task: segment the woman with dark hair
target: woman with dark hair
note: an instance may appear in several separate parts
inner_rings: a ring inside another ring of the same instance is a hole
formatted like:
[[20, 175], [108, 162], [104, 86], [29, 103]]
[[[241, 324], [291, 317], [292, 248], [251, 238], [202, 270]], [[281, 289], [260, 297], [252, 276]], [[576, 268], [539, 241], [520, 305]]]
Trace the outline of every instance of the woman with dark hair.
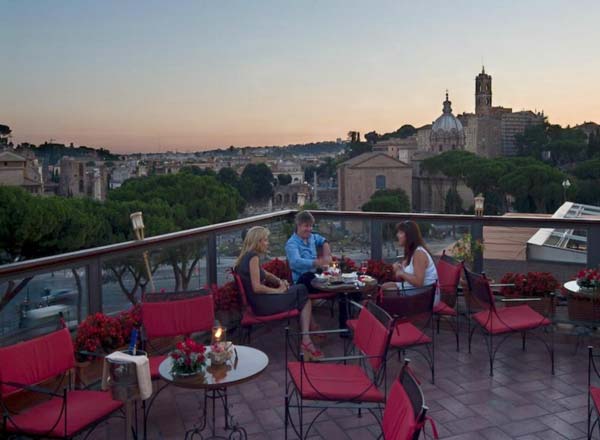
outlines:
[[[404, 256], [402, 262], [393, 264], [393, 269], [397, 282], [393, 282], [383, 283], [383, 290], [394, 290], [398, 289], [402, 290], [421, 287], [437, 283], [438, 276], [434, 261], [423, 240], [419, 227], [414, 221], [406, 220], [396, 225], [396, 236], [398, 240], [398, 244], [404, 249]], [[439, 292], [436, 292], [435, 304], [439, 301]], [[410, 296], [410, 289], [404, 293]]]

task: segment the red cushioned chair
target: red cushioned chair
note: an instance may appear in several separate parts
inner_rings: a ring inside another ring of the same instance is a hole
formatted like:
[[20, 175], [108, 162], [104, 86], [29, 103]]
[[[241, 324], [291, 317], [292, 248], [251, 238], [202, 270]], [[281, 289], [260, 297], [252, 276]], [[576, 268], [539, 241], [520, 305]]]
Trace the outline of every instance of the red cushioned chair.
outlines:
[[410, 361], [406, 359], [399, 376], [394, 382], [391, 388], [387, 401], [383, 417], [383, 431], [382, 435], [384, 440], [417, 440], [425, 426], [426, 421], [430, 421], [434, 439], [438, 439], [438, 434], [435, 424], [432, 419], [427, 416], [428, 407], [425, 404], [425, 399], [422, 391], [419, 382], [408, 365]]
[[[598, 438], [600, 438], [600, 373], [597, 362], [600, 362], [600, 354], [593, 354], [593, 347], [589, 346], [588, 349], [589, 354], [588, 367], [588, 398], [587, 437], [588, 439], [592, 439], [592, 434], [595, 426], [598, 426]], [[592, 416], [595, 411], [595, 419], [592, 424]]]
[[[0, 437], [7, 438], [12, 435], [23, 435], [31, 437], [70, 439], [83, 432], [90, 431], [100, 422], [122, 407], [122, 402], [113, 400], [110, 392], [85, 390], [72, 390], [71, 385], [71, 374], [75, 366], [74, 348], [69, 330], [65, 328], [52, 333], [10, 346], [0, 348], [0, 401], [3, 411], [3, 418]], [[18, 412], [11, 411], [6, 399], [24, 391], [47, 397], [44, 401]], [[58, 385], [52, 392], [38, 385], [55, 378], [59, 381]], [[65, 388], [59, 391], [65, 383]]]
[[[214, 303], [212, 295], [207, 295], [205, 291], [190, 291], [188, 292], [145, 294], [141, 303], [142, 329], [142, 348], [148, 352], [157, 351], [152, 345], [152, 341], [161, 338], [173, 338], [181, 336], [188, 337], [194, 333], [205, 332], [211, 332], [215, 322]], [[150, 370], [152, 381], [157, 381], [161, 378], [159, 372], [159, 366], [166, 359], [168, 355], [149, 355]], [[144, 439], [147, 432], [147, 419], [155, 399], [158, 395], [168, 384], [166, 383], [156, 391], [148, 402], [143, 401], [144, 419]]]
[[246, 329], [246, 335], [248, 343], [250, 343], [252, 326], [277, 321], [287, 320], [289, 325], [290, 318], [296, 317], [300, 314], [299, 310], [295, 309], [290, 310], [271, 315], [256, 315], [248, 301], [247, 295], [241, 278], [235, 270], [231, 269], [231, 272], [235, 280], [239, 290], [243, 308], [244, 309], [241, 322], [241, 326]]
[[[287, 438], [289, 424], [300, 439], [307, 438], [314, 423], [327, 408], [349, 408], [361, 410], [366, 409], [379, 421], [377, 410], [381, 411], [385, 402], [386, 357], [393, 326], [393, 319], [382, 309], [373, 302], [368, 302], [361, 309], [353, 336], [353, 342], [360, 355], [323, 358], [316, 362], [305, 362], [301, 353], [299, 361], [288, 362], [288, 352], [290, 333], [286, 328], [286, 362], [287, 366], [285, 408], [285, 438]], [[305, 430], [304, 421], [304, 413], [305, 409], [317, 409], [317, 413]], [[328, 333], [341, 333], [349, 330], [340, 329], [324, 331]], [[291, 410], [297, 411], [298, 419], [294, 421]], [[314, 334], [319, 332], [308, 332]]]
[[[508, 307], [496, 307], [495, 299], [491, 289], [489, 281], [484, 274], [478, 274], [470, 271], [465, 268], [465, 272], [468, 288], [467, 308], [469, 336], [468, 343], [470, 354], [472, 338], [475, 330], [479, 328], [486, 338], [486, 343], [490, 364], [490, 376], [493, 376], [493, 365], [496, 353], [503, 342], [513, 333], [520, 333], [522, 337], [522, 347], [524, 352], [526, 347], [526, 337], [528, 333], [540, 340], [548, 350], [551, 360], [551, 371], [554, 375], [554, 342], [552, 321], [531, 308], [526, 302], [533, 301], [540, 301], [542, 298], [518, 298], [514, 297], [501, 299], [503, 303], [521, 304]], [[494, 345], [494, 336], [504, 338]], [[543, 337], [545, 333], [549, 333], [549, 342]], [[543, 331], [542, 336], [536, 334], [536, 330]]]
[[397, 320], [391, 338], [391, 347], [398, 350], [399, 355], [410, 349], [422, 355], [429, 365], [431, 372], [431, 380], [434, 384], [435, 376], [435, 334], [433, 314], [433, 308], [437, 286], [431, 285], [425, 287], [402, 290], [393, 293], [379, 296], [380, 306]]
[[443, 251], [442, 255], [436, 264], [436, 268], [438, 276], [438, 283], [441, 298], [437, 305], [434, 306], [434, 313], [437, 323], [437, 332], [439, 335], [440, 323], [440, 318], [444, 317], [449, 318], [455, 333], [456, 341], [456, 351], [459, 352], [459, 326], [458, 297], [457, 295], [460, 278], [464, 266], [463, 262], [449, 256]]

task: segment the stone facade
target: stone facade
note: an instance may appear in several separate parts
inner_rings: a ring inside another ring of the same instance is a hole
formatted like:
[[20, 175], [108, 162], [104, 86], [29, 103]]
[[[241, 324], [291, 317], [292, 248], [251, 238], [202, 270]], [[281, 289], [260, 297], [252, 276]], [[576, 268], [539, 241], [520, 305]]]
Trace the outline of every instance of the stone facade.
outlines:
[[0, 185], [13, 186], [18, 186], [23, 188], [33, 194], [42, 195], [44, 192], [44, 186], [41, 167], [38, 164], [37, 159], [29, 157], [24, 157], [11, 151], [5, 151], [0, 153]]
[[73, 197], [88, 197], [102, 201], [106, 199], [108, 184], [108, 175], [106, 167], [102, 164], [98, 164], [88, 159], [84, 160], [79, 160], [72, 158], [64, 157], [60, 162], [60, 178], [58, 191], [60, 196]]
[[288, 185], [279, 185], [275, 186], [272, 201], [272, 207], [275, 209], [293, 209], [313, 201], [313, 192], [310, 185], [303, 183], [293, 183]]
[[373, 151], [382, 152], [409, 165], [413, 155], [418, 149], [417, 135], [405, 138], [393, 138], [378, 142], [373, 146]]
[[340, 164], [338, 171], [338, 201], [340, 210], [359, 210], [371, 197], [377, 189], [404, 189], [410, 200], [412, 193], [412, 169], [409, 165], [394, 158], [383, 152], [376, 151], [371, 153], [365, 153]]

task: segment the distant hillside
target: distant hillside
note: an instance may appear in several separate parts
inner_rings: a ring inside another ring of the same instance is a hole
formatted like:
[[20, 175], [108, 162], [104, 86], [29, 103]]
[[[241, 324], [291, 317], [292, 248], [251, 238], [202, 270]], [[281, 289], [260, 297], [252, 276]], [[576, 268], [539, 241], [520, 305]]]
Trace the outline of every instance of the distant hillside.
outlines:
[[108, 150], [102, 148], [96, 149], [90, 147], [82, 146], [81, 147], [67, 146], [63, 144], [49, 143], [44, 143], [37, 147], [33, 146], [30, 147], [38, 159], [42, 160], [49, 165], [54, 165], [58, 163], [63, 156], [93, 158], [97, 160], [118, 160], [118, 156], [113, 154]]
[[323, 142], [317, 142], [306, 144], [299, 144], [284, 146], [261, 146], [253, 147], [249, 146], [241, 147], [230, 147], [226, 149], [221, 149], [205, 151], [201, 153], [196, 153], [199, 155], [219, 155], [224, 156], [241, 154], [245, 154], [252, 150], [263, 150], [271, 156], [281, 156], [293, 154], [300, 155], [308, 155], [312, 154], [317, 155], [343, 152], [346, 144], [344, 142], [340, 143], [332, 141], [327, 141]]

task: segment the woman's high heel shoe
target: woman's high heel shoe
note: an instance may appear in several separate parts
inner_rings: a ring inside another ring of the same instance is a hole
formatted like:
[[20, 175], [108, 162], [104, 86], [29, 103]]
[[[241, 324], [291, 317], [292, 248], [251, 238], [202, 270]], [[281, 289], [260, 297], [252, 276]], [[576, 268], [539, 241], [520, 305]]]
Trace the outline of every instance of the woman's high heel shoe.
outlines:
[[304, 360], [308, 362], [313, 361], [317, 361], [324, 357], [324, 354], [314, 346], [312, 342], [307, 344], [303, 343], [299, 344], [301, 349], [304, 357]]

